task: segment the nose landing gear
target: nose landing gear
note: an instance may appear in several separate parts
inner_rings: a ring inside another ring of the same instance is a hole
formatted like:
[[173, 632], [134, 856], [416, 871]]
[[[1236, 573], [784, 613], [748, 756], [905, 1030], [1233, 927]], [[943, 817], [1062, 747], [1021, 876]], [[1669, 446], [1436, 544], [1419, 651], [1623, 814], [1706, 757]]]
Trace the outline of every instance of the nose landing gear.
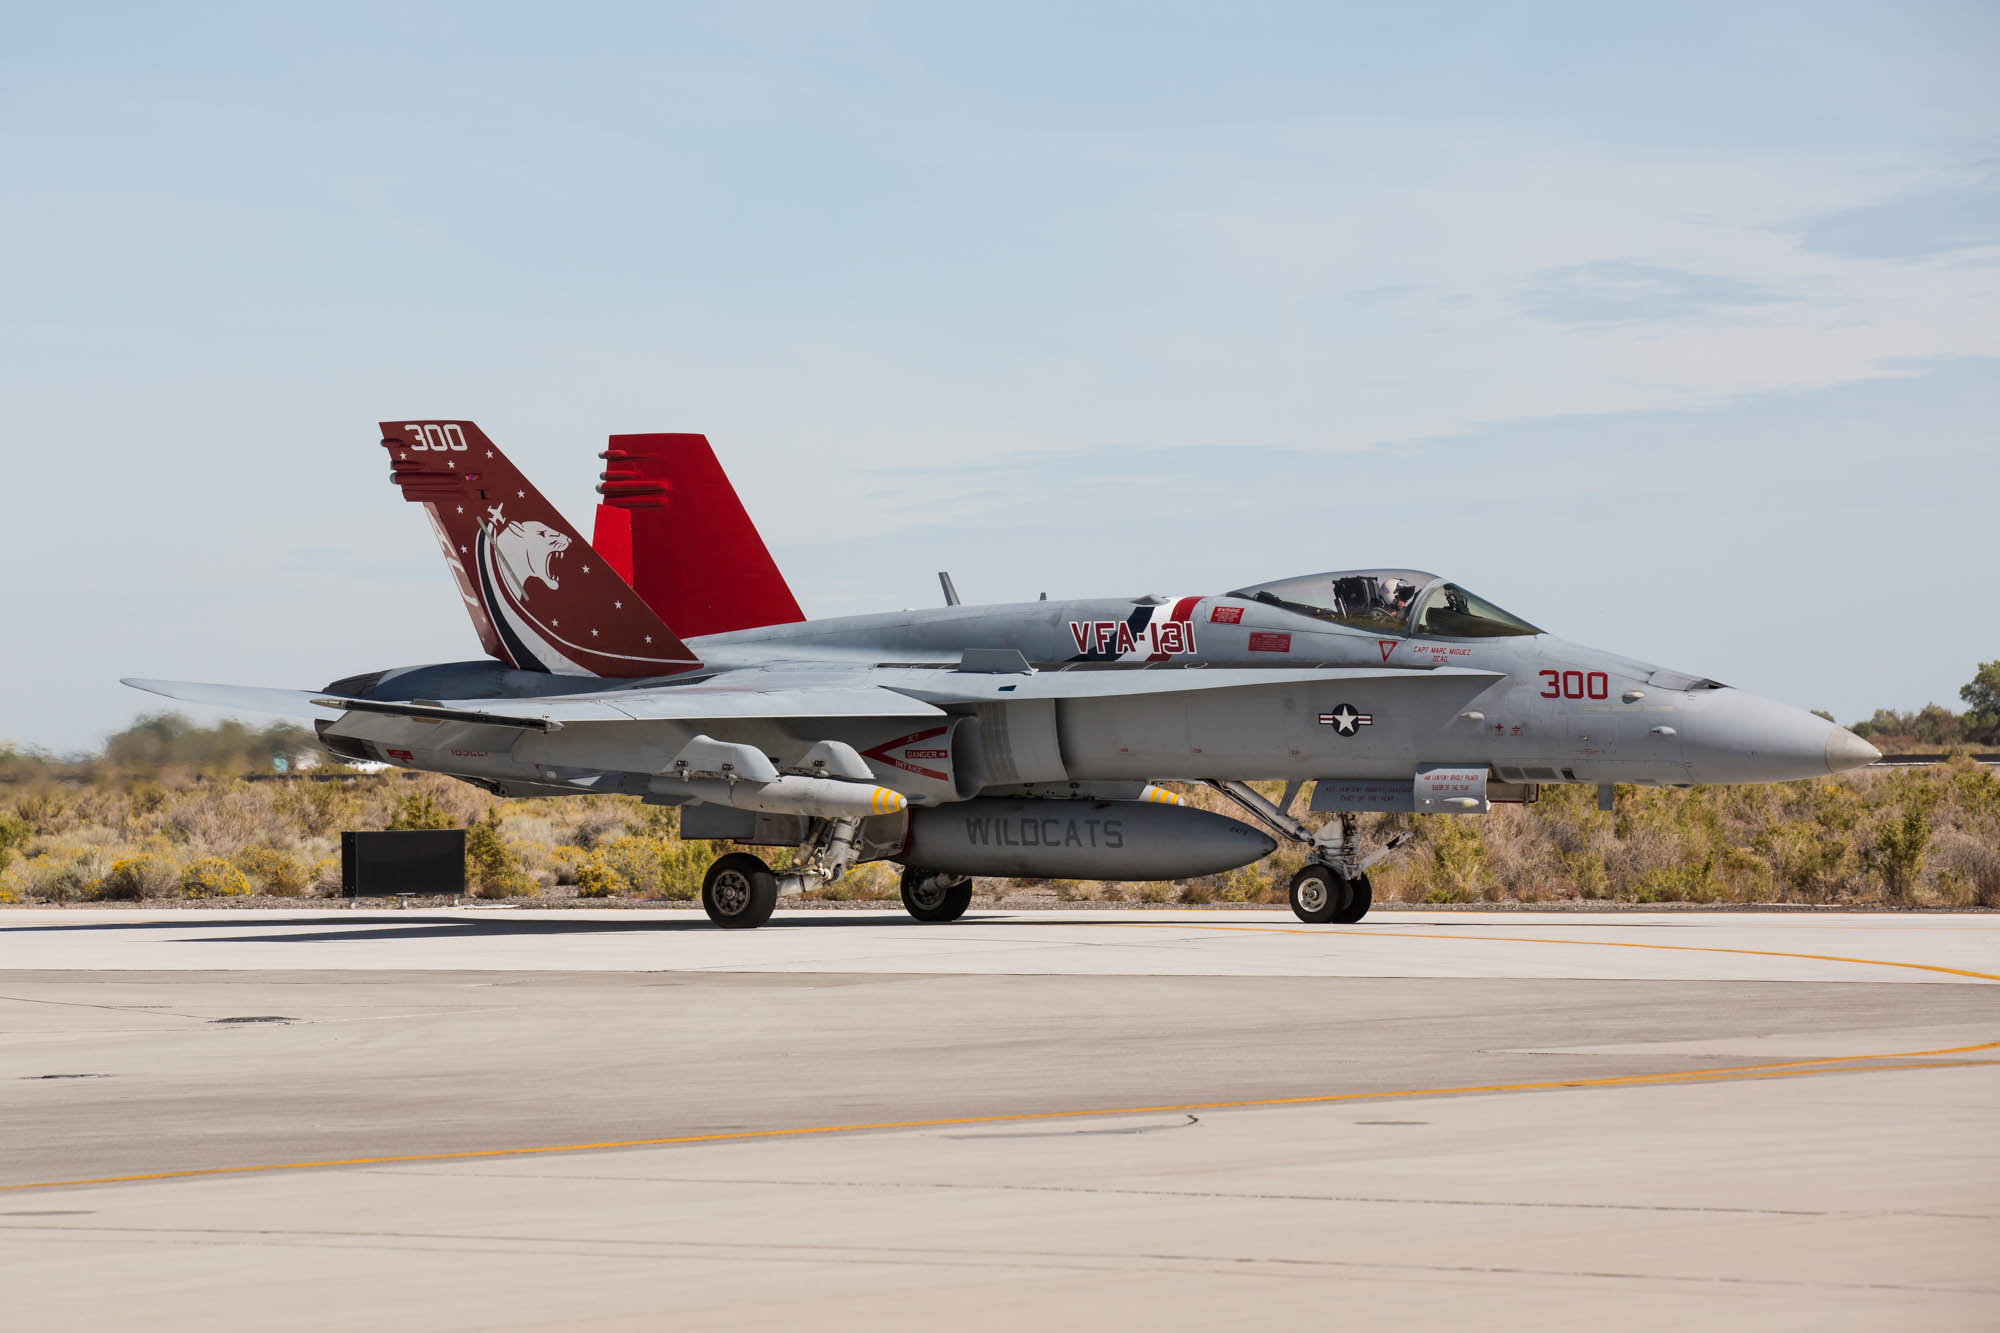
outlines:
[[1330, 824], [1314, 832], [1288, 813], [1302, 783], [1292, 783], [1280, 803], [1273, 803], [1247, 784], [1237, 781], [1209, 781], [1206, 785], [1224, 794], [1284, 839], [1310, 847], [1314, 857], [1291, 881], [1288, 901], [1300, 920], [1315, 924], [1332, 923], [1351, 924], [1362, 920], [1372, 904], [1372, 889], [1365, 871], [1411, 839], [1409, 832], [1398, 833], [1373, 852], [1362, 854], [1353, 812], [1340, 811], [1337, 825]]
[[1303, 921], [1315, 924], [1331, 923], [1350, 924], [1358, 922], [1364, 917], [1372, 904], [1372, 888], [1366, 875], [1344, 876], [1337, 868], [1318, 862], [1306, 864], [1290, 881], [1289, 902], [1296, 916]]

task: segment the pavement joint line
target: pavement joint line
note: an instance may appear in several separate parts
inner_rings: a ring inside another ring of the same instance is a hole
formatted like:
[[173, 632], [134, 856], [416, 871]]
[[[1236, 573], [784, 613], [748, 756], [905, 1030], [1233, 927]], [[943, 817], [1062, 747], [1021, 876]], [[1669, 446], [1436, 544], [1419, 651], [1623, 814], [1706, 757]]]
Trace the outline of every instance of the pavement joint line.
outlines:
[[1155, 929], [1250, 933], [1275, 933], [1309, 936], [1337, 935], [1370, 938], [1418, 939], [1433, 942], [1527, 943], [1771, 957], [1929, 971], [1984, 981], [2000, 982], [2000, 974], [1930, 964], [1811, 953], [1623, 941], [1482, 935], [1444, 935], [1416, 932], [1379, 930], [1353, 930], [1244, 924], [1149, 922], [1037, 922], [1011, 921], [993, 923], [1033, 928], [1074, 927], [1093, 929]]
[[1009, 1113], [916, 1120], [728, 1131], [630, 1140], [198, 1168], [67, 1180], [0, 1184], [0, 1193], [256, 1174], [285, 1171], [529, 1157], [626, 1149], [797, 1138], [815, 1136], [1204, 1111], [1297, 1107], [1453, 1095], [1485, 1095], [1580, 1089], [1679, 1085], [1710, 1080], [1741, 1081], [1834, 1073], [1902, 1072], [2000, 1066], [2000, 1060], [1932, 1061], [1924, 1064], [1886, 1063], [2000, 1050], [2000, 1040], [1970, 1045], [1919, 1051], [1879, 1053], [1583, 1079], [1345, 1093], [1148, 1106]]

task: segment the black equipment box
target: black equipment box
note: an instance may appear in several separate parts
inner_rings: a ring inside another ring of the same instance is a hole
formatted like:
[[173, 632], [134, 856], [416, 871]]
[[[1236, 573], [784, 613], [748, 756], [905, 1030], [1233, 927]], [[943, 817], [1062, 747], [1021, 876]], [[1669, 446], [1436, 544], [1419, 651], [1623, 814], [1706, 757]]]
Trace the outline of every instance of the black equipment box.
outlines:
[[342, 893], [349, 897], [406, 894], [425, 896], [462, 896], [465, 892], [465, 833], [463, 829], [368, 832], [342, 832]]

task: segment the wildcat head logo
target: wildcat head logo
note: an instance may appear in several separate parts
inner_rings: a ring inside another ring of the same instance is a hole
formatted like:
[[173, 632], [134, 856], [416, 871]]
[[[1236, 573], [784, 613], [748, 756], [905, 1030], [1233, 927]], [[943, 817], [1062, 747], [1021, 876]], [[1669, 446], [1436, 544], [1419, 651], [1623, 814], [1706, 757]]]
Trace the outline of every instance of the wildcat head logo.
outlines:
[[506, 521], [502, 514], [502, 505], [488, 510], [490, 540], [498, 568], [511, 593], [522, 600], [526, 598], [526, 582], [537, 578], [553, 590], [559, 587], [558, 579], [551, 572], [551, 562], [570, 546], [571, 538], [538, 521]]

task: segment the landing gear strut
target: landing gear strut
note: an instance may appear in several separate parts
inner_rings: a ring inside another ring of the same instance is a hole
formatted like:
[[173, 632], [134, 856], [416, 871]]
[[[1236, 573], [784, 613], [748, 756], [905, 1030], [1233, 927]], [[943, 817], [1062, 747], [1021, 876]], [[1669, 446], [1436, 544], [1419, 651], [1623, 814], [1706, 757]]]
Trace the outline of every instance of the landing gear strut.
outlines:
[[912, 867], [904, 869], [901, 882], [901, 896], [906, 909], [916, 921], [928, 923], [944, 923], [956, 920], [969, 908], [974, 882], [968, 877], [948, 875]]
[[1410, 832], [1398, 833], [1373, 852], [1362, 855], [1354, 813], [1340, 811], [1337, 825], [1327, 825], [1314, 833], [1288, 812], [1303, 783], [1289, 784], [1281, 802], [1273, 803], [1245, 783], [1237, 781], [1209, 781], [1207, 785], [1228, 797], [1279, 836], [1312, 849], [1313, 859], [1291, 880], [1289, 903], [1299, 919], [1311, 923], [1353, 923], [1362, 920], [1372, 904], [1372, 889], [1365, 871], [1411, 839]]

